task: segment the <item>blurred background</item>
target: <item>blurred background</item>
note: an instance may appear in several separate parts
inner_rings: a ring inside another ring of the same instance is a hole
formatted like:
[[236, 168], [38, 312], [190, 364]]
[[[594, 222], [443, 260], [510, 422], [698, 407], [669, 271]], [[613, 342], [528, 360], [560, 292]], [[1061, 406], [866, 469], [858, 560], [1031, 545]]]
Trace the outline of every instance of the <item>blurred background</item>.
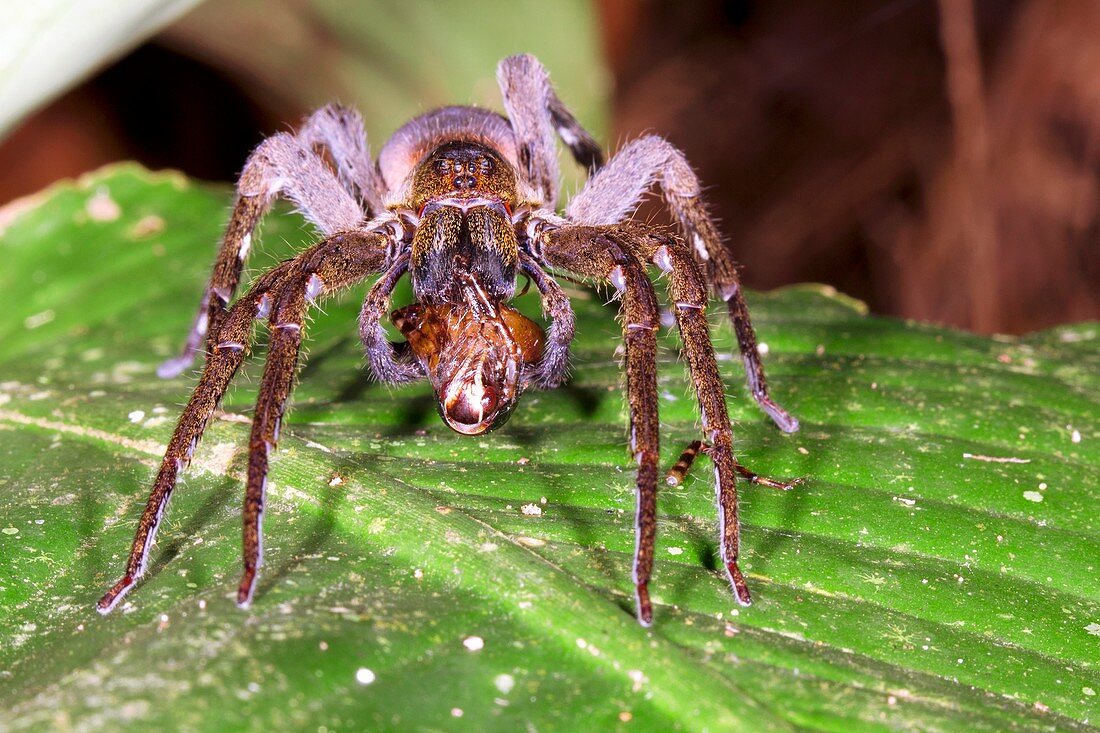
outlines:
[[494, 63], [508, 53], [531, 51], [547, 65], [565, 101], [612, 149], [643, 132], [661, 133], [686, 152], [707, 187], [710, 204], [753, 289], [818, 280], [866, 301], [876, 313], [933, 321], [984, 332], [1018, 333], [1100, 316], [1100, 5], [1092, 0], [737, 0], [673, 3], [654, 0], [471, 1], [325, 0], [51, 0], [53, 17], [41, 22], [21, 8], [7, 8], [0, 41], [0, 205], [114, 160], [135, 159], [152, 168], [176, 168], [204, 180], [231, 182], [258, 140], [299, 121], [309, 110], [334, 98], [362, 109], [374, 152], [401, 121], [437, 105], [469, 102], [499, 108]]

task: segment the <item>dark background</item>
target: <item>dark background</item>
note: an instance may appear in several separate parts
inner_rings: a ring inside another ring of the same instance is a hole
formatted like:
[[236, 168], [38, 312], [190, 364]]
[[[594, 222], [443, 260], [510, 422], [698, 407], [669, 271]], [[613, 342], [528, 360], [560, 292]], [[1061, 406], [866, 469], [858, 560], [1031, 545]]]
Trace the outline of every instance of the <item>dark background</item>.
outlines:
[[[1025, 332], [1064, 322], [1100, 318], [1100, 150], [1100, 4], [1091, 0], [895, 0], [891, 2], [786, 0], [670, 3], [603, 0], [593, 6], [602, 54], [612, 79], [610, 147], [643, 132], [660, 132], [685, 151], [708, 188], [708, 198], [752, 288], [769, 288], [802, 281], [822, 281], [868, 302], [873, 311], [990, 332]], [[199, 24], [185, 20], [31, 117], [0, 145], [0, 203], [108, 162], [132, 157], [153, 168], [173, 167], [203, 179], [231, 181], [258, 139], [304, 116], [310, 106], [272, 84], [257, 84], [233, 57], [232, 44], [218, 45]]]

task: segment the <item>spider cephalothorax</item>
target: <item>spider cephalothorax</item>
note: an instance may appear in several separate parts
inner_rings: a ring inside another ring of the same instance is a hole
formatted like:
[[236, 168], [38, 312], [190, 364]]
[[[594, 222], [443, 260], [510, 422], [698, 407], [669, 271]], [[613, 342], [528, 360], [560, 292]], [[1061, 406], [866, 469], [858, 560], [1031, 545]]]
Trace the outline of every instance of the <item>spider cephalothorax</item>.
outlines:
[[[380, 381], [398, 384], [426, 378], [434, 389], [443, 421], [461, 434], [476, 435], [503, 424], [527, 387], [553, 388], [563, 382], [575, 323], [568, 299], [549, 272], [610, 284], [621, 299], [631, 450], [637, 465], [637, 540], [634, 567], [638, 620], [647, 625], [653, 618], [648, 586], [653, 564], [656, 521], [658, 426], [656, 367], [657, 298], [645, 269], [651, 263], [669, 275], [670, 297], [699, 404], [705, 441], [693, 441], [669, 474], [669, 482], [680, 480], [697, 453], [705, 450], [715, 465], [722, 559], [737, 600], [748, 605], [751, 596], [738, 565], [737, 473], [758, 479], [735, 462], [725, 396], [704, 312], [711, 292], [724, 302], [735, 329], [753, 397], [785, 432], [797, 430], [799, 424], [769, 398], [736, 268], [700, 198], [700, 184], [681, 153], [662, 138], [650, 136], [630, 142], [605, 166], [600, 148], [557, 97], [542, 66], [531, 55], [506, 58], [497, 70], [508, 117], [473, 107], [445, 107], [412, 120], [396, 132], [373, 160], [357, 113], [328, 105], [312, 115], [296, 134], [279, 134], [265, 140], [249, 159], [237, 184], [238, 196], [215, 267], [183, 354], [161, 367], [164, 377], [181, 373], [206, 342], [205, 369], [171, 439], [138, 528], [123, 578], [98, 602], [100, 612], [109, 612], [141, 576], [164, 508], [205, 427], [249, 349], [255, 319], [266, 319], [270, 331], [268, 354], [252, 424], [244, 514], [244, 572], [238, 591], [238, 604], [250, 603], [262, 558], [260, 529], [269, 459], [296, 372], [307, 310], [317, 299], [377, 275], [360, 312], [360, 334], [371, 370]], [[233, 300], [255, 228], [276, 197], [288, 198], [323, 234], [322, 242], [256, 278], [248, 292]], [[592, 176], [560, 216], [556, 211], [559, 178], [555, 132]], [[681, 227], [683, 239], [629, 220], [644, 195], [656, 183]], [[508, 305], [521, 273], [539, 289], [549, 324], [546, 330]], [[390, 292], [404, 275], [410, 276], [416, 302], [390, 313]], [[388, 315], [406, 341], [390, 344], [381, 321]]]

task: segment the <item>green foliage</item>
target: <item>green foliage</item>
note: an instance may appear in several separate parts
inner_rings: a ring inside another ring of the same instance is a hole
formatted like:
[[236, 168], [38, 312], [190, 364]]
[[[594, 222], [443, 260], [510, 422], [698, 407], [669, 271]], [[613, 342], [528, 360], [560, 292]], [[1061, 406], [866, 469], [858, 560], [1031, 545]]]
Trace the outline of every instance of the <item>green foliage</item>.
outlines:
[[[259, 364], [254, 360], [212, 425], [161, 529], [149, 576], [112, 616], [99, 617], [92, 604], [119, 573], [157, 461], [194, 379], [157, 380], [154, 366], [177, 348], [187, 328], [227, 212], [228, 192], [124, 166], [45, 192], [0, 237], [0, 640], [0, 726], [6, 730], [364, 730], [368, 729], [567, 730], [1086, 730], [1097, 717], [1100, 599], [1098, 552], [1100, 325], [1087, 323], [1017, 339], [994, 339], [866, 315], [853, 303], [822, 288], [799, 287], [751, 299], [776, 394], [804, 423], [798, 435], [782, 436], [748, 400], [727, 325], [716, 328], [743, 462], [766, 475], [808, 477], [797, 490], [743, 489], [744, 565], [758, 603], [738, 610], [715, 566], [715, 517], [708, 467], [661, 496], [655, 627], [643, 630], [632, 619], [633, 473], [627, 450], [612, 306], [587, 291], [578, 297], [579, 333], [572, 386], [526, 396], [507, 427], [489, 436], [465, 439], [440, 424], [427, 388], [386, 389], [366, 378], [356, 336], [357, 292], [326, 306], [309, 327], [310, 354], [274, 466], [266, 525], [267, 561], [252, 610], [235, 608], [243, 450]], [[662, 425], [666, 463], [697, 433], [696, 414], [671, 333], [662, 338]], [[298, 218], [272, 217], [255, 265], [264, 268], [310, 239]]]

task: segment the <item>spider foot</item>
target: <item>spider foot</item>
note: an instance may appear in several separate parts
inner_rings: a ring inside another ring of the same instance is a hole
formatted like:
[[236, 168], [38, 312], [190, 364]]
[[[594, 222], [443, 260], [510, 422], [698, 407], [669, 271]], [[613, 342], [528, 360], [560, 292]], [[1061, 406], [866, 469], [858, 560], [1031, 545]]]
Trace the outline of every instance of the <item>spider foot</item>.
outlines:
[[637, 583], [636, 588], [637, 618], [640, 624], [645, 627], [650, 627], [653, 621], [652, 612], [652, 604], [649, 595], [647, 583]]
[[237, 595], [237, 602], [238, 607], [245, 609], [250, 606], [254, 592], [257, 576], [257, 568], [246, 566], [239, 585]]
[[798, 431], [800, 427], [799, 421], [776, 403], [766, 396], [758, 395], [754, 396], [760, 407], [773, 421], [782, 432], [790, 434]]
[[739, 475], [746, 479], [753, 484], [761, 485], [785, 491], [793, 489], [796, 486], [804, 483], [804, 478], [798, 477], [788, 480], [779, 480], [759, 475], [746, 468], [739, 463], [735, 463], [735, 468]]
[[103, 615], [110, 613], [135, 584], [136, 580], [133, 575], [127, 574], [121, 579], [97, 602], [96, 607], [98, 612]]
[[753, 602], [747, 584], [741, 571], [735, 561], [728, 561], [726, 566], [734, 596], [740, 605], [745, 606], [750, 606]]

